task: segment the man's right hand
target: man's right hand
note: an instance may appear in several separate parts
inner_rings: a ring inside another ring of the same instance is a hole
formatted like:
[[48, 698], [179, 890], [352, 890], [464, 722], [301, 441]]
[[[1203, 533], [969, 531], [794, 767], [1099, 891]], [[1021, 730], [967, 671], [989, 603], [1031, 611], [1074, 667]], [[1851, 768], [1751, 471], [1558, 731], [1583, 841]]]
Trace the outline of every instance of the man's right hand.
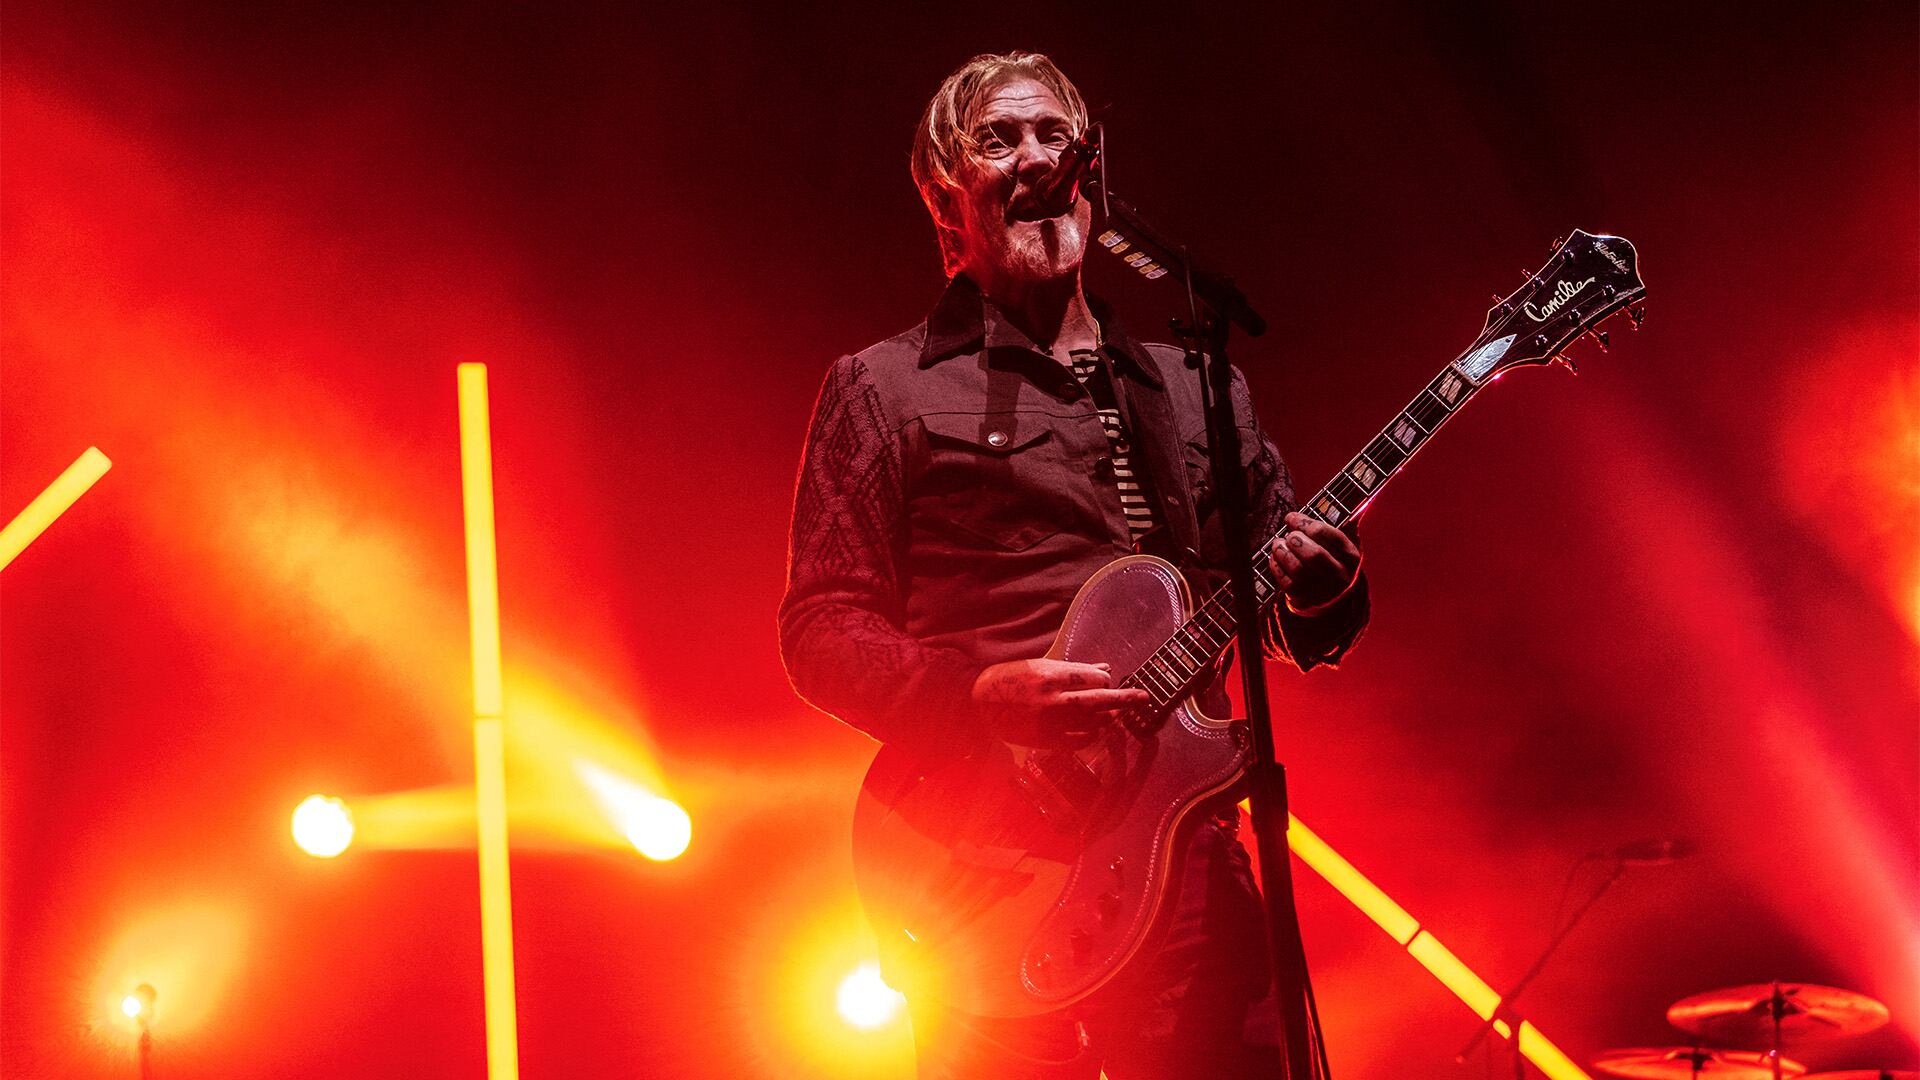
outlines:
[[1049, 659], [1034, 659], [996, 664], [983, 670], [972, 687], [972, 699], [979, 707], [991, 733], [1003, 741], [1030, 747], [1085, 742], [1124, 708], [1147, 704], [1151, 697], [1144, 689], [1122, 689], [1111, 686], [1110, 666]]

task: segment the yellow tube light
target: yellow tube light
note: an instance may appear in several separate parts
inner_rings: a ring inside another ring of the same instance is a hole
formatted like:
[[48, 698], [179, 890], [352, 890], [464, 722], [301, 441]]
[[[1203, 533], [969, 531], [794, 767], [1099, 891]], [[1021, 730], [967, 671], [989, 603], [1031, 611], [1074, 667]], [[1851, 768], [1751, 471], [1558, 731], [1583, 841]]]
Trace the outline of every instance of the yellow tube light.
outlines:
[[475, 787], [482, 928], [483, 976], [488, 1073], [491, 1080], [518, 1080], [517, 1033], [506, 807], [502, 684], [489, 413], [485, 364], [465, 363], [457, 371], [474, 698]]
[[111, 466], [111, 461], [97, 447], [89, 447], [40, 494], [36, 497], [0, 531], [0, 569], [4, 568], [89, 489]]
[[499, 717], [503, 711], [500, 639], [488, 390], [485, 364], [467, 363], [458, 366], [458, 381], [462, 471], [473, 672], [474, 713], [481, 717]]
[[1419, 927], [1416, 920], [1294, 816], [1289, 814], [1287, 839], [1290, 849], [1403, 947], [1412, 940]]
[[[1287, 838], [1290, 850], [1393, 938], [1483, 1021], [1492, 1016], [1500, 1003], [1500, 995], [1428, 931], [1420, 929], [1417, 920], [1382, 891], [1299, 820], [1289, 814]], [[1591, 1080], [1590, 1076], [1529, 1022], [1521, 1021], [1517, 1043], [1519, 1052], [1551, 1080]], [[1502, 1038], [1514, 1038], [1514, 1031], [1505, 1019], [1494, 1019], [1492, 1027]]]
[[[1421, 930], [1407, 946], [1407, 951], [1483, 1021], [1492, 1016], [1500, 1001], [1500, 996], [1428, 931]], [[1495, 1021], [1495, 1029], [1504, 1037], [1512, 1034], [1505, 1021]]]
[[1520, 1028], [1518, 1045], [1521, 1053], [1551, 1080], [1590, 1080], [1588, 1074], [1569, 1058], [1529, 1022], [1523, 1021]]

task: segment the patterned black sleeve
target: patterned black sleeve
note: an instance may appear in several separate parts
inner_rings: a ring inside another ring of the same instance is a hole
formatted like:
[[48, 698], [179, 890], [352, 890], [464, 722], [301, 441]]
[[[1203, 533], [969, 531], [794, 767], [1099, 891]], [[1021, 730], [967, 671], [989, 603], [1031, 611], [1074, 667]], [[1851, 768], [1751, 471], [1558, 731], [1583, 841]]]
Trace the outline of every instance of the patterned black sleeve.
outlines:
[[956, 650], [928, 647], [902, 629], [903, 611], [899, 563], [906, 528], [901, 445], [863, 362], [847, 356], [833, 366], [816, 403], [798, 475], [790, 541], [788, 586], [778, 614], [782, 658], [795, 691], [805, 700], [879, 740], [921, 754], [951, 753], [969, 744], [975, 736], [970, 688], [983, 666]]
[[[1350, 589], [1332, 606], [1311, 616], [1296, 615], [1282, 603], [1275, 605], [1263, 631], [1268, 657], [1288, 659], [1304, 672], [1323, 663], [1334, 667], [1360, 637], [1370, 615], [1368, 584], [1363, 570]], [[1242, 439], [1250, 443], [1242, 451], [1249, 459], [1250, 519], [1257, 537], [1270, 538], [1284, 528], [1284, 516], [1299, 508], [1291, 475], [1273, 443], [1259, 428], [1243, 378], [1237, 370], [1233, 374], [1234, 405]]]

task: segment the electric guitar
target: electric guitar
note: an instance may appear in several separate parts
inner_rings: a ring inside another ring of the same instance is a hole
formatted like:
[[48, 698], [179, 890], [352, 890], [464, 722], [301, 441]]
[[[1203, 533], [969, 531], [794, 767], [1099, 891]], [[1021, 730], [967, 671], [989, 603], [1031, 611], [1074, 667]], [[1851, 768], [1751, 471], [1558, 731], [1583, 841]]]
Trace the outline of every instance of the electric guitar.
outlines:
[[[883, 748], [865, 778], [853, 820], [856, 877], [891, 982], [974, 1015], [1012, 1017], [1052, 1012], [1081, 1001], [1111, 982], [1141, 950], [1159, 918], [1183, 827], [1242, 776], [1250, 758], [1243, 723], [1210, 718], [1190, 699], [1235, 637], [1234, 600], [1227, 585], [1196, 606], [1177, 568], [1154, 556], [1133, 555], [1106, 565], [1077, 591], [1048, 657], [1111, 665], [1115, 685], [1147, 690], [1150, 704], [1127, 711], [1088, 745], [1070, 749], [1003, 744], [950, 762], [928, 763]], [[1338, 528], [1360, 513], [1438, 429], [1482, 389], [1511, 368], [1550, 364], [1583, 333], [1607, 344], [1598, 324], [1625, 309], [1637, 329], [1643, 313], [1632, 306], [1645, 292], [1630, 242], [1576, 230], [1523, 286], [1495, 303], [1473, 345], [1442, 369], [1335, 478], [1302, 506], [1301, 511]], [[1264, 553], [1255, 556], [1253, 586], [1263, 614], [1280, 595]]]

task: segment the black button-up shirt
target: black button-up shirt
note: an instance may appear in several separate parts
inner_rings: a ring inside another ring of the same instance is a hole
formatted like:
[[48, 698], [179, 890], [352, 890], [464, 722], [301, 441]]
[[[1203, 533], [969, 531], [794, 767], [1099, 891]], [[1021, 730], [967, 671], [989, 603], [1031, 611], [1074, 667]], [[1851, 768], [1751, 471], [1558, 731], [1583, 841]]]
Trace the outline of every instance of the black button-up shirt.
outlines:
[[[808, 701], [878, 739], [912, 754], [950, 752], [979, 737], [970, 695], [973, 680], [989, 664], [1044, 656], [1076, 591], [1099, 567], [1134, 550], [1110, 466], [1111, 447], [1093, 402], [1071, 372], [1004, 317], [967, 277], [958, 276], [922, 325], [834, 364], [816, 404], [798, 479], [792, 529], [788, 589], [779, 613], [782, 654], [795, 689]], [[1138, 344], [1096, 303], [1114, 387], [1166, 535], [1160, 553], [1176, 562], [1202, 597], [1225, 581], [1224, 546], [1213, 512], [1207, 435], [1197, 380], [1175, 347]], [[1305, 668], [1336, 661], [1357, 638], [1369, 611], [1364, 578], [1334, 608], [1308, 619], [1279, 608], [1267, 629], [1269, 649]], [[1255, 536], [1272, 537], [1296, 505], [1288, 470], [1254, 420], [1244, 381], [1234, 372], [1234, 401], [1248, 477]]]

